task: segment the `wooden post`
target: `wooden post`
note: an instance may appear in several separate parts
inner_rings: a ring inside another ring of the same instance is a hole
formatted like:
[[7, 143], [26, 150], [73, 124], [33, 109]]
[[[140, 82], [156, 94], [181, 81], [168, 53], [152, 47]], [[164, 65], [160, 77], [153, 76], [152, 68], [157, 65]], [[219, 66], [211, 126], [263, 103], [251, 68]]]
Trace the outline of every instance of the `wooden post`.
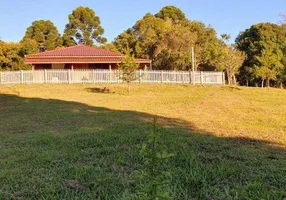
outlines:
[[93, 68], [92, 72], [93, 76], [92, 74], [93, 79], [93, 83], [97, 82], [96, 81], [95, 70]]
[[200, 74], [200, 80], [201, 84], [204, 84], [203, 79], [203, 71], [201, 71]]
[[161, 71], [161, 82], [162, 84], [164, 80], [163, 77], [163, 71]]
[[0, 84], [2, 84], [2, 72], [0, 70]]
[[24, 79], [23, 70], [20, 71], [21, 76], [21, 80], [20, 81], [22, 85], [24, 83]]
[[109, 82], [111, 82], [112, 74], [111, 75], [112, 71], [112, 67], [110, 63], [109, 65]]
[[117, 70], [117, 83], [120, 83], [120, 72], [121, 71]]
[[69, 68], [68, 73], [68, 84], [71, 84], [71, 70]]
[[184, 85], [184, 71], [182, 71], [182, 82]]
[[47, 81], [47, 70], [45, 68], [44, 73], [44, 82], [46, 85]]

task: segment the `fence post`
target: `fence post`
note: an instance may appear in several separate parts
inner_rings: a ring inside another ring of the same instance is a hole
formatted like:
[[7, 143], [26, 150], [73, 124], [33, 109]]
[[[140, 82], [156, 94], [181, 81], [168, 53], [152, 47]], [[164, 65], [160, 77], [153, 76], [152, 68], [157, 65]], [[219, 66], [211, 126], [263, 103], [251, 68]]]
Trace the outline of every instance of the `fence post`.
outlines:
[[184, 71], [182, 71], [182, 82], [184, 85]]
[[71, 72], [69, 68], [68, 71], [68, 84], [71, 84]]
[[192, 84], [192, 71], [189, 71], [189, 83]]
[[2, 72], [0, 70], [0, 84], [2, 84]]
[[203, 79], [203, 75], [204, 77], [203, 71], [200, 71], [200, 80], [201, 84], [204, 84]]
[[222, 84], [225, 85], [225, 72], [222, 72]]
[[140, 68], [139, 73], [139, 83], [143, 82], [142, 81], [142, 70]]
[[94, 84], [96, 81], [96, 79], [95, 76], [96, 78], [95, 74], [95, 70], [93, 68], [92, 72], [93, 82]]
[[164, 80], [163, 77], [163, 71], [161, 69], [161, 82], [162, 84]]
[[44, 83], [47, 84], [47, 70], [45, 68], [44, 73]]
[[120, 81], [120, 72], [121, 71], [117, 70], [117, 83], [121, 82]]

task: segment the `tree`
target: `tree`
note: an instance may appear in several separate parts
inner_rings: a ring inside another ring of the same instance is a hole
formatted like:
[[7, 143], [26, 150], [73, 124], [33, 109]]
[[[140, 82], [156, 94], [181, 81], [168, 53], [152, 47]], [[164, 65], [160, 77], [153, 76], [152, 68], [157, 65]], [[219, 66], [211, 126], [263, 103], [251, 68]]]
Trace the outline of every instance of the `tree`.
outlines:
[[21, 55], [21, 44], [15, 43], [11, 43], [13, 42], [8, 43], [1, 41], [0, 42], [0, 70], [15, 70], [26, 69], [30, 69], [30, 65], [28, 65], [24, 64], [24, 60], [22, 56]]
[[222, 70], [223, 68], [226, 72], [227, 73], [228, 85], [237, 85], [236, 76], [239, 71], [239, 69], [242, 65], [245, 59], [245, 57], [244, 53], [236, 49], [235, 46], [228, 46], [226, 45], [223, 50], [223, 52], [221, 58], [222, 62], [220, 64]]
[[117, 49], [113, 43], [106, 43], [101, 45], [100, 44], [99, 48], [110, 51], [117, 52], [119, 53], [118, 49]]
[[274, 54], [276, 53], [270, 50], [272, 49], [267, 49], [262, 51], [262, 55], [261, 56], [257, 56], [256, 58], [259, 63], [259, 65], [254, 67], [256, 67], [256, 75], [257, 77], [262, 79], [262, 85], [261, 85], [263, 88], [263, 84], [264, 80], [266, 80], [266, 84], [268, 88], [270, 85], [270, 80], [276, 80], [278, 74], [278, 70], [279, 72], [283, 66], [280, 60], [277, 59], [277, 54]]
[[136, 63], [136, 60], [133, 55], [132, 57], [130, 54], [127, 54], [126, 56], [122, 58], [121, 62], [119, 65], [120, 78], [123, 82], [127, 83], [128, 87], [128, 95], [130, 95], [130, 83], [133, 81], [137, 80], [138, 78], [136, 75], [136, 70], [138, 70], [139, 66], [140, 65]]
[[[30, 39], [34, 40], [37, 42], [39, 51], [51, 50], [62, 46], [62, 39], [57, 29], [51, 21], [47, 20], [37, 20], [39, 21], [34, 21], [31, 26], [27, 28], [25, 35], [22, 40], [22, 42], [25, 42]], [[32, 41], [28, 41], [29, 44]]]
[[137, 39], [134, 30], [131, 28], [129, 28], [118, 36], [113, 42], [113, 44], [119, 52], [124, 53], [131, 52], [131, 54], [137, 57], [138, 57], [136, 50]]
[[[279, 74], [277, 72], [281, 71], [282, 66], [285, 55], [286, 37], [286, 33], [285, 29], [281, 26], [275, 24], [267, 23], [260, 23], [250, 27], [239, 35], [236, 40], [236, 44], [241, 51], [244, 51], [247, 57], [241, 68], [239, 77], [242, 83], [246, 77], [253, 86], [261, 77], [261, 72], [265, 72], [265, 74], [268, 74], [268, 78], [265, 77], [265, 81], [267, 78], [267, 84], [269, 84], [270, 80], [274, 80], [272, 72], [273, 73]], [[262, 70], [258, 70], [258, 68], [264, 67]], [[275, 79], [281, 82], [281, 80], [277, 79], [278, 75]], [[269, 68], [269, 70], [265, 70], [265, 67]], [[259, 72], [258, 75], [255, 73]], [[273, 71], [270, 73], [268, 72]]]
[[220, 61], [221, 53], [222, 52], [224, 47], [224, 43], [220, 40], [217, 38], [217, 34], [215, 30], [215, 29], [210, 26], [206, 26], [203, 22], [197, 21], [190, 21], [189, 26], [190, 30], [192, 33], [196, 33], [197, 37], [197, 39], [194, 46], [195, 52], [195, 67], [196, 69], [205, 70], [218, 70], [218, 65]]
[[69, 18], [69, 22], [66, 26], [63, 37], [64, 42], [64, 46], [72, 46], [78, 44], [84, 44], [92, 46], [94, 43], [99, 44], [105, 43], [107, 40], [106, 38], [102, 37], [104, 30], [100, 25], [100, 17], [96, 16], [94, 11], [87, 7], [78, 6], [68, 17]]
[[148, 58], [153, 60], [153, 68], [156, 69], [183, 70], [188, 70], [190, 66], [191, 57], [190, 53], [191, 47], [195, 47], [196, 54], [196, 68], [203, 69], [210, 66], [214, 69], [216, 69], [217, 58], [221, 51], [221, 41], [216, 37], [216, 33], [214, 29], [210, 27], [206, 27], [202, 22], [190, 21], [186, 18], [184, 13], [180, 9], [173, 6], [168, 6], [163, 8], [155, 15], [148, 13], [141, 19], [137, 21], [135, 25], [118, 36], [113, 43], [120, 52], [124, 53], [129, 50], [135, 57], [139, 57]]
[[188, 21], [185, 15], [182, 11], [182, 10], [174, 6], [165, 6], [167, 7], [163, 7], [155, 16], [156, 18], [160, 18], [166, 21], [167, 20], [169, 19], [172, 20], [173, 23], [178, 24], [187, 23]]
[[21, 45], [20, 55], [23, 57], [24, 57], [29, 54], [36, 53], [40, 52], [39, 51], [38, 44], [36, 40], [30, 39], [26, 39], [22, 41], [21, 41], [19, 45]]

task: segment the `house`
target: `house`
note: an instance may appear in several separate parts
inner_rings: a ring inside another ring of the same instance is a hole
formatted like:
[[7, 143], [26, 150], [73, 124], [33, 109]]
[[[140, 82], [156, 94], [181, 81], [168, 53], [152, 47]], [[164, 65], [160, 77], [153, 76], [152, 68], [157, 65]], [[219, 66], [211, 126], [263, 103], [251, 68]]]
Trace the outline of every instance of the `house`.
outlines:
[[[113, 69], [117, 69], [121, 61], [121, 59], [124, 55], [116, 52], [105, 50], [98, 48], [82, 45], [75, 46], [64, 48], [33, 54], [27, 55], [25, 59], [25, 64], [32, 64], [33, 70], [52, 69]], [[140, 65], [139, 69], [144, 69], [151, 68], [151, 60], [145, 59], [136, 59], [136, 62]]]

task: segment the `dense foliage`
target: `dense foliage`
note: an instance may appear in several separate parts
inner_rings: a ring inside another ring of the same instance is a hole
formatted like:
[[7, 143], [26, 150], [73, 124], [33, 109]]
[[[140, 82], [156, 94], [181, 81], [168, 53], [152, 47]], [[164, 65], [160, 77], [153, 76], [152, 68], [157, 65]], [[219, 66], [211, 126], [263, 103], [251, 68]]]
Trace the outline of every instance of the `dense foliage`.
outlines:
[[104, 43], [107, 41], [105, 37], [100, 36], [104, 33], [104, 29], [100, 26], [100, 17], [96, 16], [94, 11], [87, 7], [85, 7], [80, 6], [74, 10], [73, 11], [68, 17], [69, 18], [69, 22], [66, 26], [63, 37], [64, 42], [64, 46], [72, 46], [77, 44], [81, 44], [92, 45], [95, 43], [100, 43], [98, 44]]
[[252, 85], [257, 84], [257, 81], [261, 80], [261, 86], [263, 86], [264, 79], [269, 87], [271, 79], [273, 84], [280, 83], [280, 84], [285, 83], [286, 45], [286, 31], [284, 27], [275, 24], [267, 23], [260, 23], [250, 27], [250, 28], [241, 33], [237, 38], [236, 41], [238, 48], [246, 53], [247, 57], [240, 70], [239, 77], [242, 84], [246, 82]]
[[3, 70], [15, 70], [26, 69], [30, 69], [30, 66], [25, 64], [24, 65], [23, 56], [24, 52], [28, 51], [32, 51], [28, 45], [27, 43], [14, 43], [10, 42], [8, 43], [1, 41], [0, 42], [0, 71]]
[[184, 70], [190, 69], [190, 63], [191, 59], [190, 52], [191, 47], [195, 47], [196, 51], [196, 68], [204, 68], [211, 67], [212, 69], [216, 69], [215, 63], [221, 48], [222, 47], [221, 42], [216, 36], [216, 32], [212, 27], [208, 27], [200, 21], [189, 21], [181, 10], [173, 6], [167, 6], [154, 15], [148, 13], [131, 28], [130, 28], [121, 34], [115, 39], [114, 44], [117, 48], [117, 49], [123, 53], [131, 50], [133, 55], [140, 57], [149, 58], [153, 60], [153, 65], [155, 69]]
[[130, 83], [133, 81], [137, 80], [138, 78], [136, 75], [136, 70], [138, 70], [139, 66], [139, 64], [137, 64], [135, 58], [128, 53], [125, 57], [123, 57], [120, 64], [119, 65], [119, 75], [121, 80], [125, 83], [127, 83], [128, 87], [128, 94], [130, 94]]
[[29, 39], [36, 41], [39, 49], [39, 51], [51, 50], [62, 46], [62, 39], [57, 29], [53, 23], [51, 21], [47, 20], [38, 20], [33, 22], [31, 26], [27, 28], [25, 35], [22, 41], [25, 41]]

